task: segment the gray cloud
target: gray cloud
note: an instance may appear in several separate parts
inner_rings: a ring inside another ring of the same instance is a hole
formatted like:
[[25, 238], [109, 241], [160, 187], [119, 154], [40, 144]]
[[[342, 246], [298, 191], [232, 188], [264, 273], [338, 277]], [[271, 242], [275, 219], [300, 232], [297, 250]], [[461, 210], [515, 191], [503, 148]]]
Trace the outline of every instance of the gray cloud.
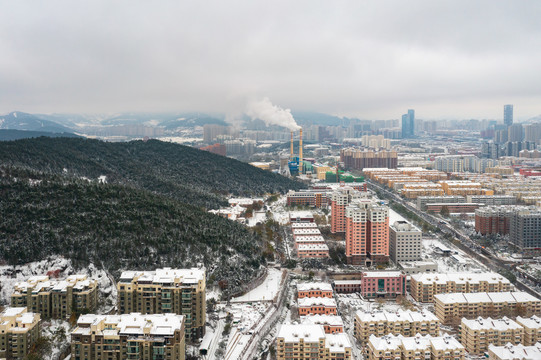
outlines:
[[245, 98], [269, 98], [280, 107], [324, 112], [366, 118], [395, 118], [412, 106], [420, 118], [457, 117], [502, 118], [502, 104], [513, 102], [517, 116], [527, 117], [541, 114], [541, 42], [540, 3], [536, 1], [348, 1], [326, 2], [302, 1], [218, 1], [212, 2], [180, 1], [53, 1], [0, 1], [0, 113], [16, 110], [34, 112], [82, 112], [188, 110], [231, 112]]

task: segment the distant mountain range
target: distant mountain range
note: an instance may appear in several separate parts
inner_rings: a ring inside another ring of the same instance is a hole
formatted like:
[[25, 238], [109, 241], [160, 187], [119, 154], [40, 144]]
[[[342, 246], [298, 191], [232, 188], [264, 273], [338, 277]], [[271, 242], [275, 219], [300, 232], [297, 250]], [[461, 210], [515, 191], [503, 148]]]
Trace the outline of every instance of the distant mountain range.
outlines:
[[12, 112], [8, 114], [0, 116], [0, 129], [21, 130], [60, 133], [68, 133], [73, 132], [73, 130], [55, 122], [40, 118], [35, 115], [21, 112]]
[[0, 129], [0, 141], [9, 141], [30, 138], [34, 138], [43, 136], [48, 137], [81, 137], [72, 133], [59, 133], [40, 131], [10, 130], [12, 129]]

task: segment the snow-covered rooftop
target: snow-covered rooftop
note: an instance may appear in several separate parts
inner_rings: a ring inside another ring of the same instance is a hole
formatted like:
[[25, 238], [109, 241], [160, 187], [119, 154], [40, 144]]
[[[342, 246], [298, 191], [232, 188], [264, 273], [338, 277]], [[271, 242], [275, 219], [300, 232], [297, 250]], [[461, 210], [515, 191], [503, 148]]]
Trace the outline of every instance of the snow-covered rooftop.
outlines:
[[172, 284], [178, 282], [185, 284], [196, 284], [201, 280], [205, 279], [205, 270], [200, 268], [180, 269], [163, 268], [152, 271], [125, 271], [121, 273], [120, 280], [122, 282], [130, 282], [134, 281], [145, 282], [150, 282], [158, 284]]
[[81, 315], [77, 323], [77, 327], [72, 334], [86, 334], [92, 327], [96, 327], [96, 334], [114, 336], [122, 335], [139, 336], [143, 336], [147, 334], [154, 336], [173, 336], [176, 331], [182, 328], [184, 320], [184, 316], [175, 314], [149, 314], [131, 313], [133, 314], [113, 315], [101, 315], [91, 314]]
[[320, 282], [309, 282], [307, 283], [298, 283], [297, 286], [297, 291], [303, 291], [318, 290], [329, 291], [333, 291], [332, 287], [330, 283]]
[[298, 306], [301, 307], [321, 306], [328, 307], [332, 307], [336, 308], [337, 305], [335, 300], [333, 298], [315, 297], [314, 298], [306, 297], [307, 298], [302, 298], [298, 299]]
[[521, 344], [515, 345], [508, 343], [503, 346], [496, 346], [492, 344], [489, 345], [488, 350], [496, 355], [498, 359], [503, 360], [528, 360], [541, 359], [541, 344], [539, 342], [532, 346], [525, 346]]
[[337, 315], [332, 315], [317, 314], [313, 315], [301, 316], [300, 320], [302, 324], [315, 324], [320, 325], [339, 326], [343, 326], [343, 321], [341, 316]]
[[400, 322], [404, 321], [411, 322], [436, 321], [440, 320], [432, 313], [428, 311], [418, 312], [407, 310], [405, 311], [397, 311], [393, 312], [387, 311], [375, 311], [371, 312], [359, 311], [356, 312], [356, 317], [362, 322], [378, 322], [382, 321], [393, 322]]
[[469, 319], [463, 318], [461, 326], [464, 326], [473, 330], [496, 330], [500, 331], [513, 330], [517, 330], [523, 328], [518, 323], [506, 317], [499, 319], [485, 318], [479, 317], [476, 319]]
[[280, 328], [277, 337], [279, 338], [283, 338], [286, 343], [298, 343], [302, 338], [305, 343], [319, 343], [320, 338], [325, 338], [324, 328], [320, 325], [305, 324], [301, 325], [283, 324]]
[[497, 273], [486, 272], [484, 273], [421, 273], [412, 275], [412, 280], [417, 282], [426, 284], [429, 283], [439, 283], [443, 284], [448, 282], [463, 283], [474, 283], [487, 282], [492, 284], [501, 283], [509, 284], [510, 283], [508, 279]]
[[516, 318], [516, 322], [528, 328], [533, 329], [541, 329], [541, 318], [535, 315], [531, 316], [533, 317], [528, 318], [524, 318], [519, 316]]

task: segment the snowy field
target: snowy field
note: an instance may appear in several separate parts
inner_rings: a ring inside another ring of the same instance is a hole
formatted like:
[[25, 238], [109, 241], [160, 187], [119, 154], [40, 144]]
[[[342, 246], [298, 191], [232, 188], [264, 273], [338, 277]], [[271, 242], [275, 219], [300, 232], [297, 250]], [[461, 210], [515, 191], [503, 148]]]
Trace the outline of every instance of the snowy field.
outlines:
[[[435, 261], [438, 265], [438, 272], [442, 273], [451, 272], [466, 272], [485, 271], [488, 269], [484, 265], [473, 259], [462, 251], [453, 246], [447, 246], [438, 240], [436, 239], [429, 239], [423, 238], [423, 257]], [[456, 261], [450, 256], [444, 256], [436, 252], [436, 247], [443, 246], [449, 248], [451, 248], [453, 255], [458, 255], [457, 259], [464, 260], [465, 262]]]
[[270, 210], [272, 214], [273, 219], [281, 225], [285, 225], [289, 223], [289, 212], [286, 208], [287, 201], [287, 197], [284, 195], [279, 197], [279, 199], [270, 205]]
[[274, 268], [269, 268], [267, 275], [263, 283], [259, 286], [247, 293], [239, 297], [231, 299], [231, 303], [246, 302], [272, 301], [279, 291], [282, 279], [282, 271]]

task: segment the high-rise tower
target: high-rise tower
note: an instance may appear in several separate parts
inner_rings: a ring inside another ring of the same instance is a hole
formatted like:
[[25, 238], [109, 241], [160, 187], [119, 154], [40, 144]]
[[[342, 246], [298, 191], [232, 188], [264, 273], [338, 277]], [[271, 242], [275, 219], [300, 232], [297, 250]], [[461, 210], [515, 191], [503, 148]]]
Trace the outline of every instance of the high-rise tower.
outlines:
[[513, 105], [504, 105], [504, 124], [507, 126], [511, 126], [513, 123]]
[[413, 109], [409, 109], [407, 113], [402, 115], [402, 138], [410, 138], [414, 137], [414, 133], [415, 133], [414, 129], [415, 113]]

